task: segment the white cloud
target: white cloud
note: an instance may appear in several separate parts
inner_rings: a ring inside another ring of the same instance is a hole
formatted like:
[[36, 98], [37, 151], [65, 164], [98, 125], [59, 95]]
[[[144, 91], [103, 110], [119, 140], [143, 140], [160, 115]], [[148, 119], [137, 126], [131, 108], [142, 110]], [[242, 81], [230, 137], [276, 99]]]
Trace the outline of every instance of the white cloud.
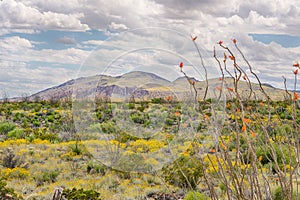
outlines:
[[91, 45], [97, 45], [97, 46], [102, 44], [104, 41], [102, 40], [90, 40], [82, 42], [82, 44]]
[[65, 37], [59, 38], [57, 39], [56, 42], [69, 45], [73, 45], [76, 44], [76, 40], [72, 38], [64, 36]]
[[264, 26], [268, 27], [279, 26], [279, 27], [282, 26], [283, 29], [286, 26], [282, 25], [281, 26], [277, 17], [265, 17], [259, 14], [255, 11], [250, 11], [248, 18], [245, 20], [250, 24], [255, 24], [259, 26]]
[[73, 64], [80, 65], [90, 52], [75, 48], [69, 48], [60, 50], [46, 49], [39, 50], [32, 48], [34, 47], [33, 43], [26, 39], [16, 36], [12, 37], [8, 37], [0, 40], [0, 46], [2, 47], [0, 50], [0, 59], [8, 61], [8, 60], [13, 61], [20, 62], [20, 61], [24, 62], [28, 62], [32, 61], [41, 62], [57, 63], [64, 64]]
[[111, 22], [110, 26], [109, 24], [109, 29], [113, 31], [116, 30], [127, 30], [128, 28], [126, 25], [122, 24], [118, 24], [114, 22]]
[[33, 5], [29, 6], [25, 5], [22, 1], [18, 2], [14, 0], [6, 0], [0, 2], [0, 11], [1, 15], [0, 16], [1, 23], [0, 28], [12, 31], [18, 31], [19, 29], [24, 30], [24, 29], [35, 30], [35, 29], [40, 30], [47, 30], [51, 29], [64, 30], [70, 30], [84, 31], [89, 29], [88, 25], [81, 23], [80, 19], [84, 17], [84, 14], [79, 12], [66, 14], [56, 12], [46, 11], [47, 12], [40, 11], [38, 7]]
[[24, 38], [21, 38], [17, 36], [13, 36], [15, 37], [10, 37], [0, 40], [0, 44], [1, 48], [0, 52], [7, 51], [20, 51], [25, 49], [29, 49], [33, 47], [33, 44], [28, 40]]

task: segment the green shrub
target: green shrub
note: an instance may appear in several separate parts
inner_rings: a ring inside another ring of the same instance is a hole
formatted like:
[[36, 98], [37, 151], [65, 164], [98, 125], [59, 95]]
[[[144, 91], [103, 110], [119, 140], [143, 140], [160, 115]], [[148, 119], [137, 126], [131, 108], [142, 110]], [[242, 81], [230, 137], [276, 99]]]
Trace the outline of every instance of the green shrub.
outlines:
[[92, 173], [93, 170], [95, 173], [101, 173], [99, 174], [104, 175], [106, 171], [106, 166], [100, 164], [96, 164], [92, 162], [89, 162], [87, 165], [87, 173]]
[[[293, 152], [288, 145], [279, 145], [275, 143], [274, 142], [273, 146], [279, 166], [282, 167], [283, 167], [284, 162], [286, 164], [290, 163], [294, 164], [296, 160], [295, 158], [295, 154], [290, 153]], [[261, 163], [263, 164], [266, 164], [274, 161], [274, 157], [272, 154], [271, 147], [261, 146], [260, 145], [257, 149], [256, 153], [257, 157], [263, 156], [262, 157]]]
[[181, 156], [171, 164], [164, 167], [163, 169], [164, 179], [170, 183], [170, 184], [181, 187], [186, 188], [194, 189], [197, 185], [199, 180], [199, 178], [203, 176], [203, 167], [201, 163], [198, 158], [186, 156]]
[[1, 122], [0, 125], [0, 135], [5, 135], [9, 132], [13, 130], [16, 126], [14, 124], [7, 122]]
[[117, 130], [116, 125], [112, 122], [104, 122], [100, 124], [100, 129], [103, 133], [112, 134], [117, 132]]
[[57, 171], [51, 171], [43, 170], [45, 171], [35, 173], [33, 178], [36, 182], [37, 186], [41, 186], [42, 184], [46, 182], [51, 183], [57, 182], [56, 181], [56, 179], [59, 174], [59, 172]]
[[[285, 193], [284, 195], [281, 187], [277, 187], [273, 192], [272, 197], [274, 200], [287, 200], [289, 199], [288, 195], [287, 197]], [[292, 199], [290, 200], [297, 200], [297, 196], [295, 192], [294, 192], [292, 196]], [[300, 195], [299, 193], [298, 195]]]
[[126, 133], [127, 132], [123, 132], [121, 131], [118, 135], [117, 133], [115, 140], [116, 140], [121, 143], [125, 143], [129, 141], [136, 141], [138, 138], [139, 140], [139, 138]]
[[85, 190], [81, 188], [79, 189], [74, 188], [72, 189], [64, 189], [62, 195], [63, 198], [69, 200], [99, 200], [101, 199], [100, 194], [99, 192], [92, 190]]
[[135, 123], [140, 124], [144, 124], [149, 123], [150, 119], [149, 120], [149, 115], [146, 113], [136, 112], [134, 112], [130, 114], [130, 119]]
[[85, 146], [77, 141], [75, 142], [77, 143], [69, 145], [69, 147], [71, 151], [72, 152], [76, 155], [81, 155], [87, 151]]
[[201, 193], [196, 191], [189, 191], [185, 196], [184, 200], [207, 200], [208, 198], [208, 197]]
[[47, 119], [47, 121], [52, 123], [56, 120], [55, 119], [53, 115], [49, 115]]
[[135, 108], [135, 104], [133, 103], [129, 103], [128, 106], [129, 109], [134, 109]]
[[155, 98], [151, 99], [151, 102], [155, 104], [158, 104], [165, 103], [165, 100], [162, 98]]
[[22, 129], [16, 128], [8, 132], [7, 137], [10, 138], [20, 139], [25, 137], [24, 129]]

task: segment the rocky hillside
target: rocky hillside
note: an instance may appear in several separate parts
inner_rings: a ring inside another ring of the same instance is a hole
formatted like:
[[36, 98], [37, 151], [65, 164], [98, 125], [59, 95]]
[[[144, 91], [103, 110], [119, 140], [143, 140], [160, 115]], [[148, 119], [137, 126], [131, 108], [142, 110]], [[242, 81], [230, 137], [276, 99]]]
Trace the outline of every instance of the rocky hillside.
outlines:
[[[104, 75], [98, 75], [87, 77], [82, 77], [77, 79], [73, 79], [62, 84], [39, 92], [30, 96], [28, 100], [44, 100], [72, 98], [85, 98], [106, 97], [108, 96], [116, 101], [126, 99], [133, 97], [136, 99], [140, 99], [147, 100], [153, 98], [172, 96], [176, 98], [181, 98], [193, 95], [193, 89], [185, 77], [180, 77], [172, 82], [167, 80], [152, 73], [138, 71], [134, 71], [116, 77]], [[282, 90], [274, 88], [267, 84], [263, 84], [264, 89], [270, 96], [274, 100], [281, 100], [284, 98], [285, 92]], [[217, 96], [219, 92], [216, 88], [220, 87], [222, 82], [218, 79], [209, 79], [209, 87], [208, 98]], [[195, 81], [195, 86], [198, 92], [198, 98], [200, 99], [203, 97], [206, 85], [206, 81], [199, 81], [193, 78], [191, 80]], [[246, 82], [240, 81], [239, 86], [239, 90], [245, 95], [249, 92], [249, 88]], [[256, 93], [257, 97], [263, 97], [259, 87], [257, 84], [252, 84], [253, 89]], [[233, 87], [232, 81], [230, 78], [226, 78], [224, 88]], [[227, 96], [230, 96], [229, 91], [226, 91]]]

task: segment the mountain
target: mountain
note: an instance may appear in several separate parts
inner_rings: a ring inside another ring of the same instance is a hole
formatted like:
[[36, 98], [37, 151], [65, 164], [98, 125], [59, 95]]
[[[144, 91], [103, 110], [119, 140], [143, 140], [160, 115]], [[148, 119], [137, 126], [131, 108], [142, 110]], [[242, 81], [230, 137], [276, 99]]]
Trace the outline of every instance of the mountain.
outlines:
[[[154, 98], [171, 96], [175, 98], [185, 98], [194, 95], [192, 86], [185, 77], [180, 77], [173, 81], [172, 82], [152, 73], [138, 71], [134, 71], [118, 76], [98, 75], [73, 79], [54, 87], [46, 89], [30, 96], [28, 100], [44, 100], [72, 98], [81, 98], [110, 97], [117, 101], [131, 98], [147, 100]], [[284, 90], [277, 89], [267, 84], [263, 84], [264, 89], [273, 100], [282, 100], [285, 94]], [[216, 78], [217, 79], [209, 79], [209, 89], [207, 98], [213, 98], [218, 96], [219, 92], [216, 88], [221, 87], [222, 81]], [[198, 92], [198, 98], [203, 98], [204, 93], [206, 86], [206, 81], [199, 81], [194, 78], [190, 78], [190, 80], [195, 82], [195, 87]], [[247, 94], [249, 91], [249, 87], [246, 82], [240, 80], [238, 87], [241, 94], [246, 98]], [[224, 78], [224, 86], [227, 97], [231, 96], [227, 88], [233, 87], [233, 82], [231, 78]], [[252, 83], [252, 87], [255, 92], [257, 97], [263, 98], [263, 95], [260, 91], [259, 85]]]
[[152, 73], [138, 71], [134, 71], [116, 77], [104, 75], [98, 75], [86, 77], [82, 77], [77, 79], [73, 79], [62, 84], [39, 92], [30, 96], [28, 100], [41, 99], [46, 100], [67, 98], [72, 96], [76, 98], [93, 97], [96, 95], [103, 96], [127, 96], [134, 92], [140, 97], [148, 95], [152, 92], [147, 91], [156, 87], [169, 86], [171, 82]]

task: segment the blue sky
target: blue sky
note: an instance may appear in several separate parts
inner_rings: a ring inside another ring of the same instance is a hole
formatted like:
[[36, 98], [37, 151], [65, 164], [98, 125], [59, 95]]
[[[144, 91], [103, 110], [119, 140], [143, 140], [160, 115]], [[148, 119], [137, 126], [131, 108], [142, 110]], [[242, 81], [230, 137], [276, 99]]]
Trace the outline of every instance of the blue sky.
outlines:
[[[16, 96], [29, 95], [49, 87], [57, 85], [76, 77], [93, 75], [105, 72], [112, 75], [118, 75], [133, 70], [142, 70], [156, 73], [168, 79], [174, 79], [181, 74], [176, 71], [176, 67], [180, 61], [184, 60], [190, 68], [190, 73], [200, 79], [203, 78], [196, 51], [190, 39], [191, 35], [198, 36], [197, 43], [205, 56], [206, 65], [210, 67], [209, 77], [216, 77], [220, 75], [217, 66], [212, 57], [212, 50], [219, 40], [223, 40], [225, 45], [235, 50], [231, 40], [236, 38], [240, 47], [262, 80], [276, 87], [283, 88], [282, 75], [288, 79], [288, 85], [292, 85], [293, 77], [292, 64], [300, 60], [300, 43], [299, 24], [300, 4], [298, 0], [284, 1], [277, 0], [255, 1], [233, 1], [225, 0], [221, 3], [216, 0], [187, 1], [175, 0], [128, 0], [124, 1], [92, 0], [41, 1], [35, 0], [2, 0], [0, 4], [0, 95], [5, 93], [11, 97]], [[217, 48], [218, 57], [222, 57], [223, 49]], [[248, 69], [243, 61], [239, 60], [241, 66]]]
[[272, 42], [273, 42], [277, 43], [286, 48], [292, 47], [296, 47], [300, 46], [300, 37], [298, 36], [287, 35], [281, 34], [250, 34], [248, 35], [252, 36], [255, 41], [259, 41], [264, 43], [265, 44], [269, 44]]

